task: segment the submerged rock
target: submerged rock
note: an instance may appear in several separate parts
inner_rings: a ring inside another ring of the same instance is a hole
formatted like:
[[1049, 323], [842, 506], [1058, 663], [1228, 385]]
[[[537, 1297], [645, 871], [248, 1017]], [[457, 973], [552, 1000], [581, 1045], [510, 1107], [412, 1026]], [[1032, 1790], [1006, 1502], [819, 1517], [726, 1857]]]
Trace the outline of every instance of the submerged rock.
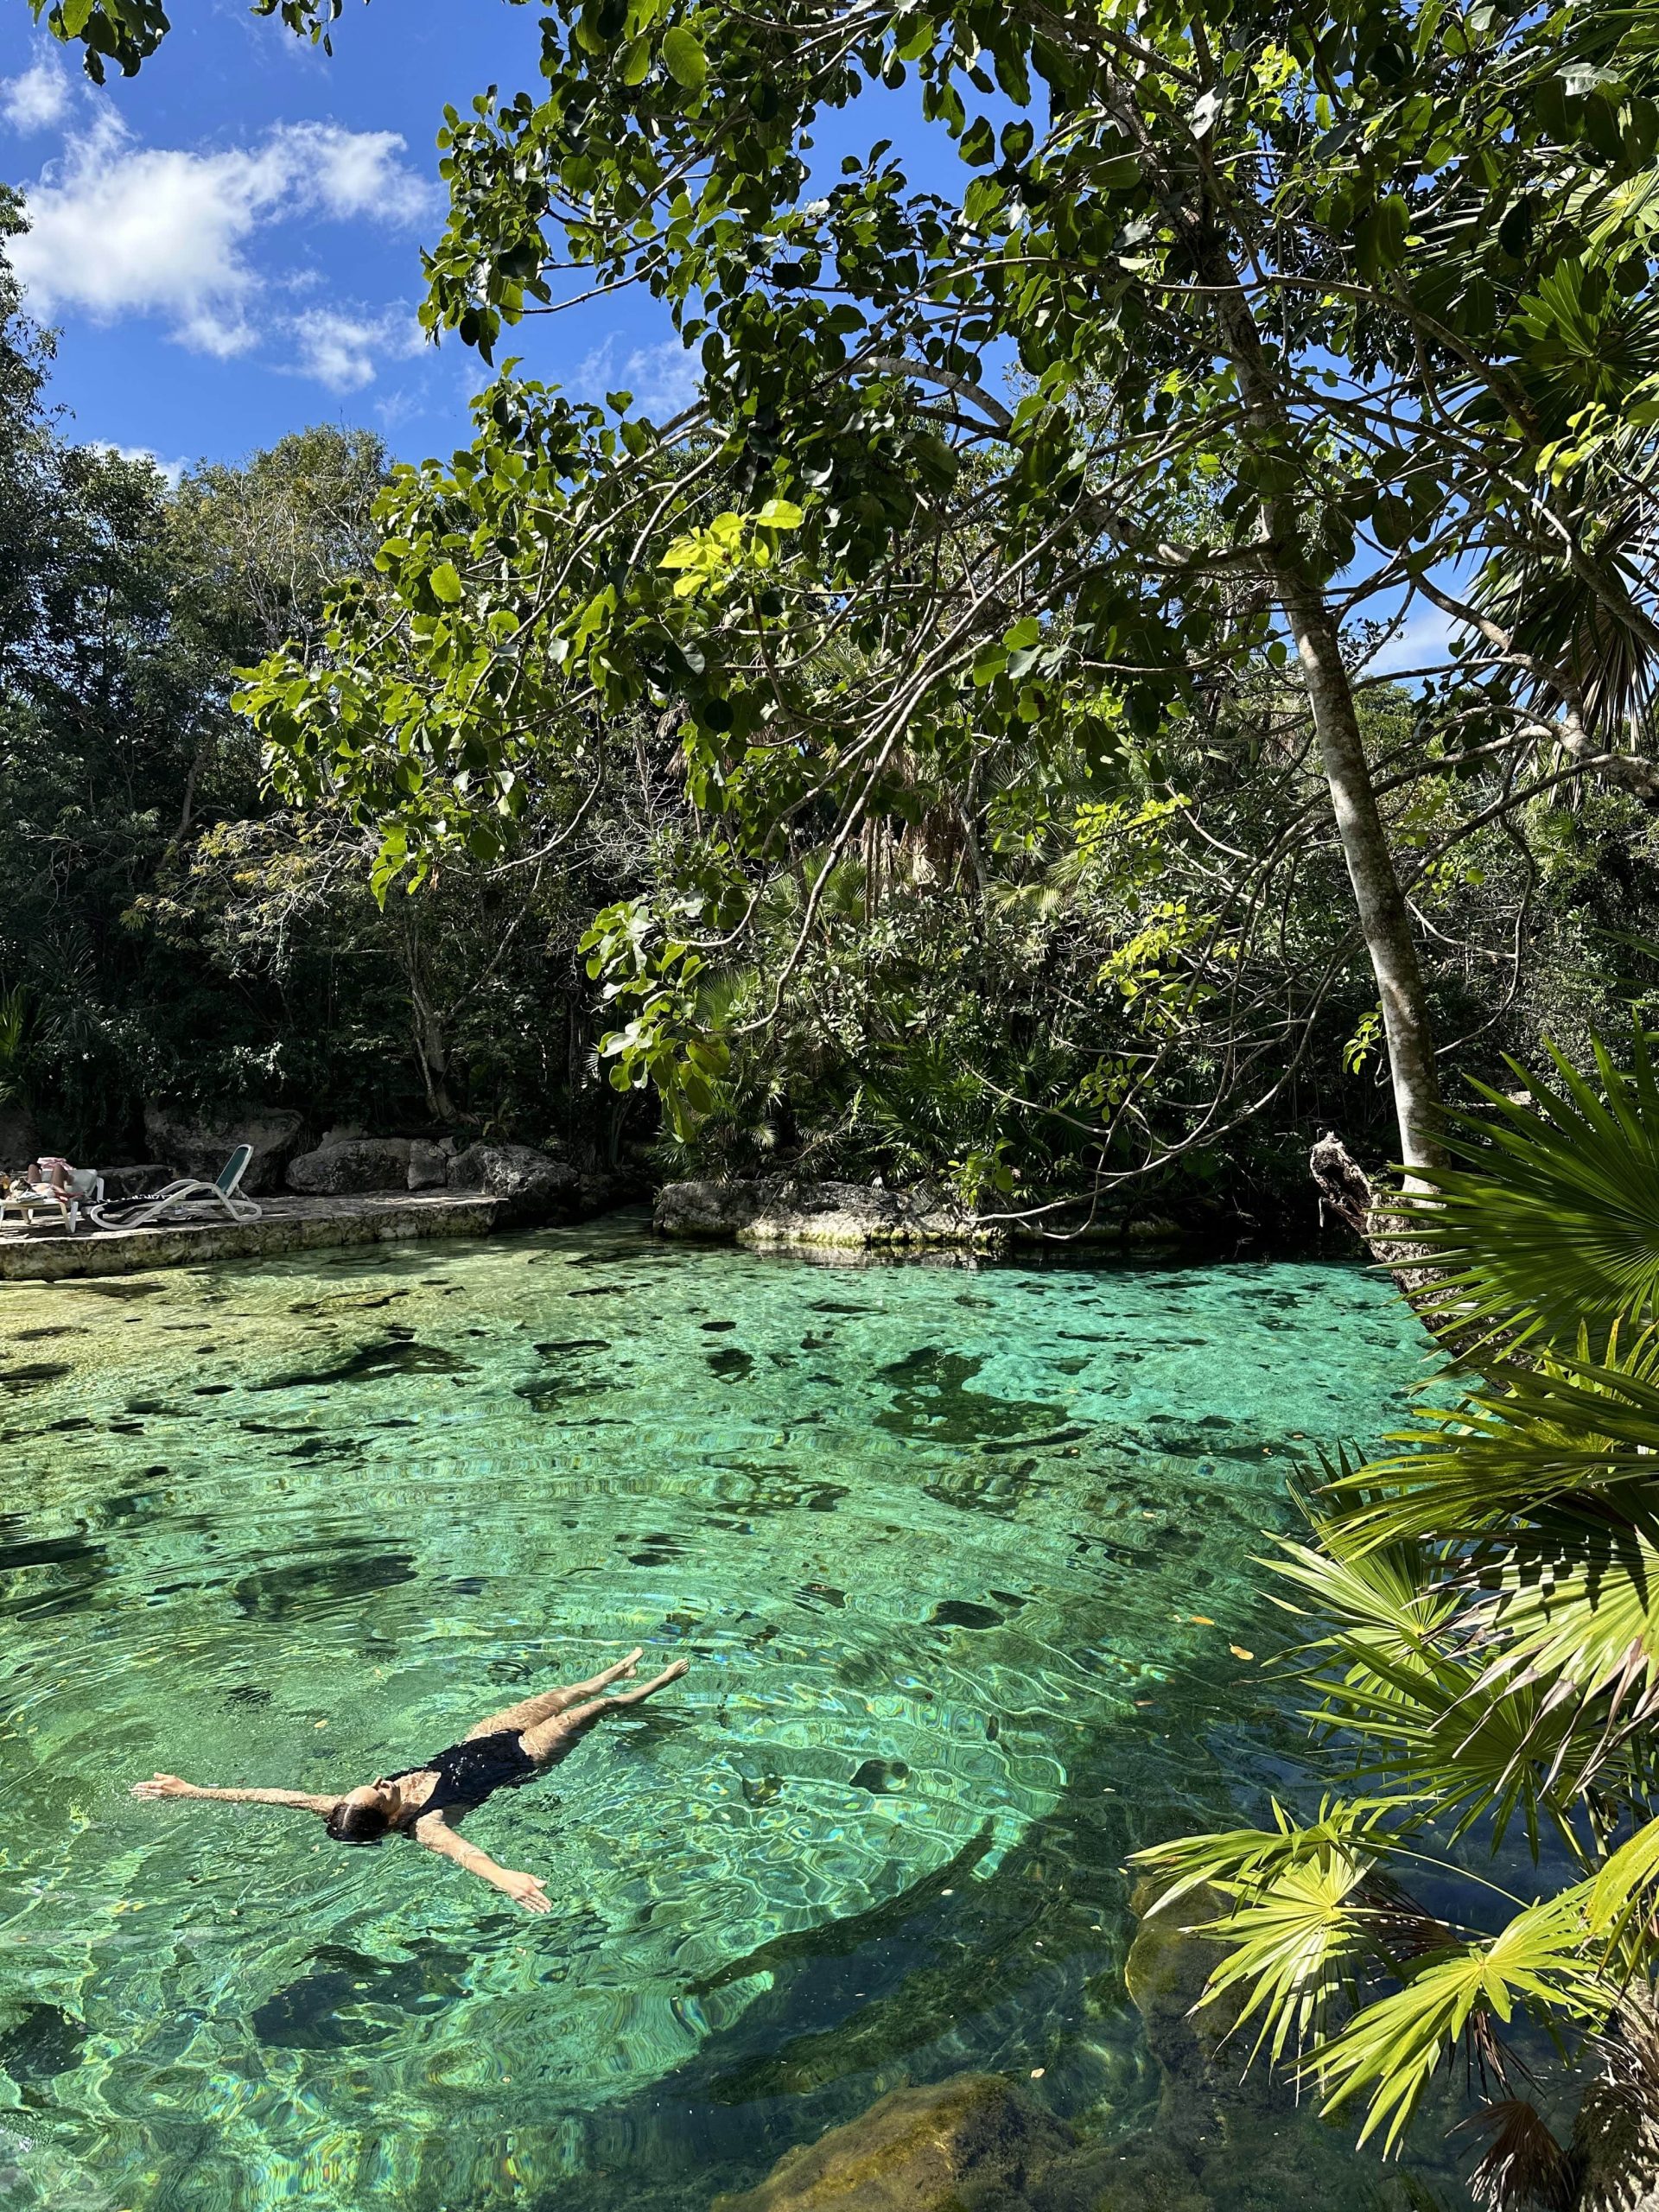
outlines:
[[1032, 2212], [1216, 2212], [1215, 2201], [1205, 2187], [1198, 2164], [1152, 2133], [1144, 2133], [1112, 2145], [1096, 2144], [1072, 2157], [1056, 2161], [1045, 2171], [1028, 2199]]
[[406, 1189], [409, 1185], [411, 1145], [407, 1138], [337, 1137], [291, 1160], [288, 1171], [289, 1187], [303, 1194], [333, 1196]]
[[83, 2023], [48, 2003], [24, 1999], [8, 2012], [0, 2012], [0, 2068], [21, 2085], [45, 2082], [79, 2065], [88, 2031]]
[[996, 2076], [969, 2073], [937, 2083], [893, 2091], [859, 2118], [786, 2153], [757, 2189], [715, 2198], [711, 2212], [1024, 2212], [1028, 2183], [1076, 2141], [1068, 2127]]
[[1276, 2101], [1271, 2075], [1265, 2065], [1246, 2069], [1250, 2041], [1230, 2041], [1244, 1999], [1238, 1991], [1205, 2003], [1203, 1997], [1210, 1976], [1226, 1955], [1226, 1946], [1201, 1929], [1226, 1916], [1230, 1907], [1225, 1895], [1206, 1885], [1191, 1891], [1166, 1910], [1151, 1910], [1157, 1886], [1143, 1881], [1131, 1901], [1141, 1921], [1123, 1966], [1125, 1986], [1142, 2019], [1147, 2044], [1163, 2075], [1158, 2132], [1166, 2142], [1184, 2149], [1214, 2139], [1226, 2111], [1260, 2110]]
[[521, 1228], [571, 1218], [580, 1202], [582, 1179], [575, 1167], [533, 1147], [521, 1145], [479, 1143], [456, 1154], [448, 1166], [447, 1182], [450, 1190], [477, 1192], [502, 1203], [505, 1224]]
[[159, 1160], [174, 1162], [179, 1171], [210, 1182], [220, 1173], [235, 1146], [247, 1142], [253, 1152], [240, 1186], [244, 1192], [257, 1195], [280, 1189], [283, 1168], [300, 1144], [304, 1124], [299, 1112], [245, 1102], [210, 1112], [176, 1108], [151, 1101], [144, 1106], [144, 1138]]
[[1141, 1921], [1124, 1964], [1124, 1983], [1144, 2023], [1148, 2045], [1165, 2070], [1187, 2076], [1207, 2067], [1236, 2018], [1237, 2004], [1201, 2002], [1209, 1977], [1227, 1954], [1224, 1943], [1199, 1931], [1227, 1915], [1230, 1906], [1224, 1893], [1202, 1884], [1164, 1910], [1152, 1910], [1156, 1887], [1145, 1881], [1137, 1886], [1131, 1904]]

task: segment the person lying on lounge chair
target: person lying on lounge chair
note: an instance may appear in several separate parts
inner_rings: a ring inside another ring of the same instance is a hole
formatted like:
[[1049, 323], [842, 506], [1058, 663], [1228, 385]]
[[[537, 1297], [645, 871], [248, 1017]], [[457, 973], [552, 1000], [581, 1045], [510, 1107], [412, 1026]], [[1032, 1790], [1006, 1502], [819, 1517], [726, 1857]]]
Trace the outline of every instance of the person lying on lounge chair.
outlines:
[[585, 1733], [606, 1715], [642, 1700], [688, 1671], [688, 1661], [676, 1661], [652, 1680], [613, 1696], [593, 1694], [635, 1673], [643, 1654], [638, 1648], [620, 1662], [586, 1681], [540, 1694], [482, 1719], [465, 1738], [410, 1769], [333, 1796], [283, 1789], [201, 1787], [163, 1772], [133, 1786], [135, 1797], [210, 1799], [302, 1809], [322, 1816], [328, 1836], [348, 1845], [378, 1844], [388, 1834], [408, 1836], [484, 1880], [532, 1914], [551, 1910], [543, 1880], [529, 1872], [505, 1868], [457, 1834], [460, 1821], [498, 1789], [532, 1781], [561, 1762]]

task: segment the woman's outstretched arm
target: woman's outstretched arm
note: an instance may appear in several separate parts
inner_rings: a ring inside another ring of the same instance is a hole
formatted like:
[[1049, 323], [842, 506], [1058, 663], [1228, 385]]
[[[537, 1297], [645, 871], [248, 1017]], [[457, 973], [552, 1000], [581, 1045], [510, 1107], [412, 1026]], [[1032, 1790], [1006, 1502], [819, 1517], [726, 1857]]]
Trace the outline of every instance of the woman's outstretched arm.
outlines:
[[416, 1821], [412, 1834], [423, 1847], [448, 1859], [506, 1895], [529, 1912], [545, 1915], [552, 1910], [542, 1880], [530, 1873], [502, 1867], [486, 1853], [464, 1839], [442, 1814], [430, 1814]]
[[151, 1780], [134, 1784], [131, 1792], [137, 1797], [154, 1799], [181, 1797], [264, 1804], [308, 1810], [327, 1816], [339, 1801], [336, 1796], [322, 1796], [277, 1789], [195, 1786], [178, 1777], [157, 1772]]

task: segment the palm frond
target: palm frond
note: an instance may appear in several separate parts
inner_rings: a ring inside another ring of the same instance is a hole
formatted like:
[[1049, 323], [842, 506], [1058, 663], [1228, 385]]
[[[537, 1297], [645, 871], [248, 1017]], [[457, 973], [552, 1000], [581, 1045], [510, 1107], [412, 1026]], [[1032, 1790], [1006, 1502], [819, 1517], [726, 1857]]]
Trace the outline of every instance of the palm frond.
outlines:
[[1455, 1116], [1446, 1141], [1459, 1165], [1427, 1176], [1432, 1190], [1407, 1201], [1413, 1237], [1425, 1246], [1445, 1276], [1423, 1308], [1448, 1326], [1541, 1338], [1560, 1350], [1571, 1349], [1585, 1323], [1646, 1325], [1659, 1299], [1659, 1090], [1644, 1033], [1634, 1029], [1630, 1072], [1618, 1069], [1601, 1039], [1593, 1045], [1601, 1096], [1550, 1046], [1561, 1087], [1554, 1089], [1510, 1063], [1530, 1096], [1528, 1103], [1476, 1084], [1492, 1116]]
[[1491, 2141], [1470, 2178], [1470, 2190], [1477, 2202], [1497, 2212], [1520, 2212], [1523, 2206], [1540, 2207], [1540, 2212], [1568, 2212], [1573, 2200], [1574, 2164], [1532, 2102], [1522, 2097], [1486, 2101], [1461, 2126], [1491, 2135]]
[[1336, 1479], [1325, 1494], [1344, 1510], [1341, 1522], [1344, 1545], [1355, 1549], [1422, 1541], [1467, 1544], [1484, 1533], [1510, 1529], [1552, 1507], [1586, 1503], [1634, 1519], [1644, 1516], [1659, 1470], [1659, 1376], [1652, 1340], [1620, 1351], [1615, 1343], [1607, 1361], [1549, 1358], [1533, 1367], [1510, 1365], [1496, 1369], [1487, 1383], [1453, 1406], [1424, 1408], [1418, 1426], [1389, 1436], [1396, 1451]]
[[1253, 1897], [1294, 1869], [1332, 1858], [1377, 1857], [1393, 1848], [1392, 1826], [1399, 1808], [1391, 1800], [1326, 1799], [1312, 1823], [1300, 1821], [1275, 1801], [1272, 1807], [1274, 1826], [1174, 1838], [1133, 1853], [1130, 1863], [1147, 1868], [1160, 1886], [1146, 1917], [1169, 1910], [1192, 1891], [1207, 1885], [1233, 1897]]
[[1540, 1675], [1484, 1663], [1478, 1615], [1448, 1574], [1446, 1555], [1406, 1544], [1345, 1557], [1283, 1539], [1274, 1569], [1306, 1601], [1290, 1609], [1331, 1624], [1300, 1656], [1305, 1676], [1319, 1700], [1305, 1714], [1325, 1739], [1338, 1738], [1349, 1755], [1352, 1780], [1400, 1790], [1399, 1803], [1432, 1807], [1446, 1841], [1455, 1841], [1478, 1823], [1491, 1822], [1495, 1849], [1519, 1816], [1535, 1859], [1545, 1824], [1576, 1854], [1586, 1846], [1574, 1824], [1584, 1779], [1611, 1750], [1605, 1718]]
[[1582, 1787], [1623, 1741], [1649, 1726], [1659, 1705], [1659, 1546], [1644, 1529], [1565, 1513], [1541, 1518], [1541, 1527], [1511, 1546], [1488, 1578], [1494, 1594], [1473, 1618], [1480, 1639], [1497, 1652], [1481, 1672], [1481, 1690], [1503, 1702], [1537, 1705], [1560, 1739], [1554, 1769], [1571, 1792]]
[[1403, 1986], [1364, 2007], [1306, 2062], [1304, 2070], [1327, 2089], [1325, 2111], [1335, 2112], [1363, 2092], [1370, 2092], [1360, 2142], [1382, 2129], [1386, 2149], [1395, 2148], [1437, 2067], [1471, 2032], [1489, 2038], [1493, 2023], [1510, 2024], [1516, 2010], [1531, 2008], [1587, 2022], [1605, 2016], [1612, 1992], [1585, 1958], [1584, 1891], [1577, 1886], [1517, 1912], [1494, 1937], [1449, 1947], [1424, 1959]]
[[[1594, 582], [1556, 552], [1519, 547], [1492, 558], [1481, 575], [1474, 594], [1482, 610], [1510, 633], [1515, 652], [1538, 665], [1566, 673], [1578, 690], [1586, 728], [1604, 737], [1615, 734], [1642, 713], [1652, 696], [1656, 671], [1651, 629], [1643, 607], [1641, 552], [1629, 542], [1643, 520], [1643, 504], [1624, 494], [1611, 467], [1581, 469], [1576, 488], [1582, 500], [1596, 499], [1595, 475], [1605, 475], [1609, 532], [1598, 546]], [[1511, 675], [1507, 685], [1545, 718], [1559, 712], [1559, 694], [1553, 685], [1527, 675]], [[1631, 334], [1651, 368], [1656, 334], [1653, 317], [1649, 315]], [[1557, 391], [1553, 413], [1565, 397]]]
[[1250, 2053], [1252, 2062], [1266, 2049], [1276, 2064], [1290, 2045], [1299, 2055], [1326, 2033], [1338, 2004], [1354, 1991], [1358, 1968], [1376, 1954], [1377, 1939], [1364, 1901], [1375, 1860], [1334, 1845], [1289, 1865], [1228, 1916], [1208, 1925], [1203, 1932], [1224, 1937], [1230, 1948], [1205, 1986], [1205, 2002], [1212, 2002], [1243, 1989], [1249, 1992], [1235, 2024], [1241, 2029], [1260, 2013], [1261, 2024]]

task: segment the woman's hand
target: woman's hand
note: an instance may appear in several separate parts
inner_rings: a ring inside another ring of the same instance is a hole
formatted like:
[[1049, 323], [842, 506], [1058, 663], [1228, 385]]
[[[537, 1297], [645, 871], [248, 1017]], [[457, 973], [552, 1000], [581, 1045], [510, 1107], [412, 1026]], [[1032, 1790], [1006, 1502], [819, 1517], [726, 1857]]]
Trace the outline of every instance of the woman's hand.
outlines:
[[544, 1915], [550, 1912], [551, 1905], [546, 1895], [543, 1880], [526, 1872], [503, 1869], [495, 1878], [495, 1886], [528, 1912]]
[[196, 1788], [177, 1776], [157, 1772], [151, 1780], [138, 1783], [133, 1785], [131, 1794], [137, 1797], [155, 1799], [191, 1796], [197, 1794]]

